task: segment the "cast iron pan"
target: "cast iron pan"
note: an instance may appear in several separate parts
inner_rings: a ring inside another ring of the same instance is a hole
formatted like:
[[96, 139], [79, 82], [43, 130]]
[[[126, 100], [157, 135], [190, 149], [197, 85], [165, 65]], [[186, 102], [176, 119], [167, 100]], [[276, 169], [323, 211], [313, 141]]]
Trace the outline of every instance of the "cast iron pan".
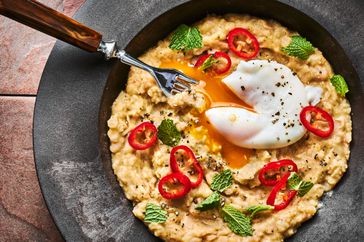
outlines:
[[[141, 222], [132, 215], [132, 205], [125, 197], [112, 172], [106, 122], [110, 115], [110, 107], [119, 92], [124, 88], [129, 68], [117, 62], [105, 62], [102, 56], [87, 53], [62, 42], [57, 42], [45, 68], [39, 88], [34, 117], [34, 147], [37, 171], [42, 190], [49, 209], [64, 238], [69, 241], [158, 241]], [[336, 72], [344, 75], [348, 82], [350, 90], [348, 98], [352, 106], [353, 130], [353, 138], [349, 170], [334, 190], [332, 197], [324, 196], [323, 206], [315, 217], [302, 225], [296, 234], [288, 241], [359, 241], [364, 239], [364, 211], [363, 207], [364, 177], [363, 161], [364, 148], [364, 87], [348, 58], [338, 43], [320, 24], [326, 27], [341, 43], [359, 73], [362, 81], [364, 76], [362, 43], [364, 26], [363, 1], [355, 0], [316, 1], [284, 0], [288, 5], [276, 1], [258, 0], [251, 1], [235, 0], [196, 0], [182, 4], [187, 1], [155, 0], [88, 0], [79, 11], [75, 18], [79, 21], [104, 34], [104, 39], [117, 39], [120, 46], [134, 56], [140, 55], [182, 23], [188, 24], [201, 19], [210, 13], [220, 14], [227, 13], [246, 13], [265, 18], [272, 18], [305, 36], [324, 53]]]

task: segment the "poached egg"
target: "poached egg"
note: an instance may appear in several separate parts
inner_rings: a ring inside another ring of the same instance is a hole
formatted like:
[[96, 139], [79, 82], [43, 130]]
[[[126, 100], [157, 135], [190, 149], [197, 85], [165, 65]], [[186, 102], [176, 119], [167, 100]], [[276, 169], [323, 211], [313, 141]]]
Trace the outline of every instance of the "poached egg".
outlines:
[[299, 115], [303, 107], [310, 105], [316, 105], [321, 99], [322, 89], [318, 87], [308, 86], [305, 87], [298, 77], [286, 66], [273, 61], [265, 60], [252, 60], [247, 62], [241, 61], [236, 70], [222, 80], [222, 81], [236, 96], [249, 105], [253, 107], [254, 111], [239, 107], [214, 107], [207, 110], [205, 114], [212, 126], [228, 141], [240, 147], [255, 149], [262, 149], [279, 148], [287, 146], [296, 142], [307, 132], [300, 122]]

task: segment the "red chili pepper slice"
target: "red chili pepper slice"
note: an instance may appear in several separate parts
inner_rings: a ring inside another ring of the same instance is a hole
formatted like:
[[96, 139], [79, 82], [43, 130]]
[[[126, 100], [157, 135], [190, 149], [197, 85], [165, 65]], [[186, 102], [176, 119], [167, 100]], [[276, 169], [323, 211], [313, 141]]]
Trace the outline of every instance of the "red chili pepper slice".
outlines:
[[143, 122], [135, 127], [132, 131], [131, 129], [128, 139], [128, 141], [131, 147], [137, 150], [144, 150], [151, 147], [157, 140], [157, 129], [153, 123], [149, 122]]
[[[262, 185], [269, 186], [274, 186], [280, 181], [276, 178], [278, 174], [281, 178], [283, 174], [281, 173], [283, 167], [291, 167], [291, 170], [285, 171], [289, 173], [292, 171], [297, 172], [298, 170], [297, 166], [292, 160], [284, 159], [283, 160], [275, 161], [276, 162], [271, 162], [265, 165], [264, 166], [259, 172], [258, 177]], [[269, 175], [272, 177], [273, 175], [273, 179], [267, 179], [266, 177], [267, 173], [274, 173]], [[279, 172], [279, 174], [276, 173]]]
[[259, 50], [259, 43], [255, 36], [248, 31], [247, 29], [241, 28], [234, 28], [229, 32], [227, 37], [228, 45], [230, 49], [234, 54], [243, 59], [249, 59], [253, 58], [258, 54]]
[[[195, 156], [192, 150], [188, 147], [184, 145], [180, 145], [180, 146], [173, 147], [170, 154], [170, 165], [173, 172], [183, 172], [184, 174], [189, 173], [190, 177], [189, 178], [191, 182], [191, 188], [195, 188], [200, 185], [203, 179], [203, 170], [201, 166], [195, 157]], [[193, 180], [195, 181], [191, 180], [192, 176], [198, 176]], [[186, 173], [182, 170], [186, 170], [187, 167], [187, 171]]]
[[275, 201], [278, 193], [281, 189], [285, 188], [287, 181], [290, 175], [290, 171], [289, 173], [285, 174], [282, 178], [273, 188], [267, 199], [266, 203], [269, 205], [274, 206], [274, 210], [278, 211], [283, 209], [286, 208], [293, 199], [297, 193], [297, 191], [295, 190], [288, 190], [283, 197], [283, 201], [281, 203], [277, 204], [275, 204]]
[[[323, 110], [317, 107], [313, 106], [308, 106], [303, 108], [300, 114], [300, 120], [304, 127], [311, 132], [316, 135], [320, 137], [325, 138], [329, 137], [332, 133], [334, 129], [334, 123], [333, 119], [330, 114]], [[320, 126], [325, 126], [322, 128], [318, 126]]]
[[191, 183], [188, 177], [182, 174], [182, 173], [177, 172], [165, 176], [159, 181], [158, 188], [159, 191], [162, 196], [163, 197], [167, 199], [178, 199], [182, 197], [188, 193], [191, 189]]
[[229, 71], [231, 67], [231, 59], [228, 54], [227, 54], [224, 52], [216, 52], [213, 54], [207, 54], [200, 57], [195, 64], [194, 67], [198, 68], [198, 67], [202, 66], [202, 65], [206, 60], [208, 58], [212, 55], [213, 55], [213, 59], [218, 60], [220, 60], [219, 63], [213, 64], [213, 69], [216, 74], [221, 74], [225, 73]]

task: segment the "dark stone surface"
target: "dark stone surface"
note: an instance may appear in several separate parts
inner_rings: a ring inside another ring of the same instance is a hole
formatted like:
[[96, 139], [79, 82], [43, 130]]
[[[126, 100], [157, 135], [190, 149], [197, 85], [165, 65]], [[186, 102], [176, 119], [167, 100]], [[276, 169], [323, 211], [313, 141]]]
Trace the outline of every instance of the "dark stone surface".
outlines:
[[[126, 200], [112, 175], [108, 156], [104, 122], [108, 114], [110, 102], [122, 87], [122, 78], [128, 69], [114, 62], [105, 62], [100, 55], [87, 53], [58, 41], [44, 70], [39, 90], [34, 119], [34, 137], [35, 155], [39, 179], [49, 209], [66, 240], [73, 241], [91, 240], [98, 241], [151, 241], [155, 239], [139, 221], [132, 216], [130, 203]], [[360, 126], [363, 122], [363, 111], [364, 97], [363, 86], [341, 49], [328, 33], [302, 15], [294, 11], [287, 11], [286, 7], [273, 1], [256, 0], [251, 2], [247, 1], [240, 1], [243, 10], [252, 14], [263, 13], [267, 17], [272, 16], [284, 24], [298, 31], [312, 41], [315, 46], [319, 47], [337, 72], [343, 73], [348, 80], [351, 91], [348, 97], [353, 107], [353, 136], [352, 151], [349, 170], [334, 191], [332, 197], [323, 199], [324, 206], [314, 218], [304, 224], [289, 241], [359, 241], [364, 239], [363, 191], [364, 171], [361, 160], [364, 155], [364, 133]], [[148, 1], [88, 0], [76, 15], [76, 19], [103, 33], [106, 39], [117, 39], [121, 47], [125, 47], [134, 36], [147, 24], [160, 14], [185, 1], [157, 0]], [[305, 1], [295, 0], [285, 2], [307, 14], [324, 26], [340, 43], [358, 71], [360, 78], [364, 80], [363, 60], [364, 56], [362, 43], [364, 30], [363, 1]], [[127, 48], [134, 55], [140, 54], [144, 48], [161, 38], [179, 23], [198, 19], [208, 12], [220, 12], [223, 8], [217, 6], [222, 3], [226, 9], [239, 10], [231, 5], [235, 0], [219, 1], [195, 0], [193, 8], [186, 6], [183, 11], [173, 12], [173, 17], [166, 21], [157, 20], [153, 22], [152, 27], [144, 29]], [[101, 103], [102, 94], [105, 84], [107, 89]]]

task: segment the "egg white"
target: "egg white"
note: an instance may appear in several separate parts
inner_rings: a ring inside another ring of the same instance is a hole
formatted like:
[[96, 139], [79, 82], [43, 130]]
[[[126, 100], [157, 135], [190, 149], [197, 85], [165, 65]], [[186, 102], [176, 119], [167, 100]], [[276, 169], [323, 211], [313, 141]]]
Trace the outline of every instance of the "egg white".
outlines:
[[322, 89], [318, 87], [308, 86], [305, 87], [296, 75], [286, 66], [274, 61], [262, 60], [252, 60], [247, 62], [241, 61], [235, 71], [222, 80], [227, 86], [231, 90], [243, 101], [253, 107], [255, 113], [243, 108], [233, 107], [217, 107], [207, 110], [205, 114], [214, 128], [230, 142], [238, 146], [246, 148], [264, 149], [285, 147], [298, 141], [307, 132], [300, 122], [299, 115], [303, 107], [317, 104], [320, 100]]

